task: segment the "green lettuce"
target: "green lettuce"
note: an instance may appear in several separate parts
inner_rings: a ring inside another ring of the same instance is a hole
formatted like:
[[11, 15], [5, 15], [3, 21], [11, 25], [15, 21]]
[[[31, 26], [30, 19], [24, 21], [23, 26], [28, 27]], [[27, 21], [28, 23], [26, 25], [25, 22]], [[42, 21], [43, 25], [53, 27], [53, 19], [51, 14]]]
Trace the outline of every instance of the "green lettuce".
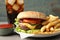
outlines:
[[19, 28], [21, 27], [17, 27], [14, 29], [18, 32], [29, 33], [29, 34], [35, 32], [40, 31], [40, 29], [28, 30], [23, 30]]

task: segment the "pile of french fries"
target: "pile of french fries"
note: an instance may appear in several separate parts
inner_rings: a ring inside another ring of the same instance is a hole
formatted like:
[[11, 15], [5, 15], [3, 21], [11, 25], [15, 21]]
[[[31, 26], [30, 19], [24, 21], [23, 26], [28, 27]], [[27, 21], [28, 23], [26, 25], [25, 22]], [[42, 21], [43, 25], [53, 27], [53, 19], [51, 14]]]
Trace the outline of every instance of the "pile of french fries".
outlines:
[[43, 27], [41, 28], [41, 32], [48, 32], [46, 33], [51, 32], [55, 32], [60, 31], [60, 20], [58, 16], [49, 15], [46, 20], [47, 21], [45, 21], [42, 23]]

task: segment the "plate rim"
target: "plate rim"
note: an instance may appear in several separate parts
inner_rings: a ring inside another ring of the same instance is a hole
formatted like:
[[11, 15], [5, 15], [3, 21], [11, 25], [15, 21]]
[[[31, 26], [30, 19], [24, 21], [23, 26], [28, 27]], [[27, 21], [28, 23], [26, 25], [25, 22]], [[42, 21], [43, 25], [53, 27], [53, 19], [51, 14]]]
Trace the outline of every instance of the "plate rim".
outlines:
[[28, 35], [32, 35], [32, 37], [49, 37], [53, 36], [58, 35], [60, 34], [60, 30], [59, 32], [57, 32], [50, 34], [29, 34], [21, 32], [17, 32], [16, 30], [13, 31], [20, 35], [23, 34]]

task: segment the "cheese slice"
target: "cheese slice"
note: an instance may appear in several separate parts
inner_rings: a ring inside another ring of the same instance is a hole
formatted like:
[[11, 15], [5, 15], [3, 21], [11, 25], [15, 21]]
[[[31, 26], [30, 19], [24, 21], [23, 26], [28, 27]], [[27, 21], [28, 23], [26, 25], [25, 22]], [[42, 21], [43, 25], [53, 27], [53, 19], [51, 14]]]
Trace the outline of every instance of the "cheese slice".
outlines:
[[33, 26], [27, 23], [20, 23], [18, 24], [27, 25], [25, 26], [31, 29], [35, 29], [36, 25]]

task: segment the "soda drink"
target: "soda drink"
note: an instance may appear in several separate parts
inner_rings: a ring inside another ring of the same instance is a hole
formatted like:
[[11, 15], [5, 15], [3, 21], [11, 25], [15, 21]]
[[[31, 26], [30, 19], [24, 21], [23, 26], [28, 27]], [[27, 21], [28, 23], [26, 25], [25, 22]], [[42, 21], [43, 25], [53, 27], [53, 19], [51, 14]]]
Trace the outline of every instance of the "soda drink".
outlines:
[[18, 13], [19, 13], [23, 11], [24, 11], [24, 0], [5, 0], [7, 13], [8, 19], [9, 21], [8, 22], [13, 24], [15, 21], [16, 16], [17, 18]]

